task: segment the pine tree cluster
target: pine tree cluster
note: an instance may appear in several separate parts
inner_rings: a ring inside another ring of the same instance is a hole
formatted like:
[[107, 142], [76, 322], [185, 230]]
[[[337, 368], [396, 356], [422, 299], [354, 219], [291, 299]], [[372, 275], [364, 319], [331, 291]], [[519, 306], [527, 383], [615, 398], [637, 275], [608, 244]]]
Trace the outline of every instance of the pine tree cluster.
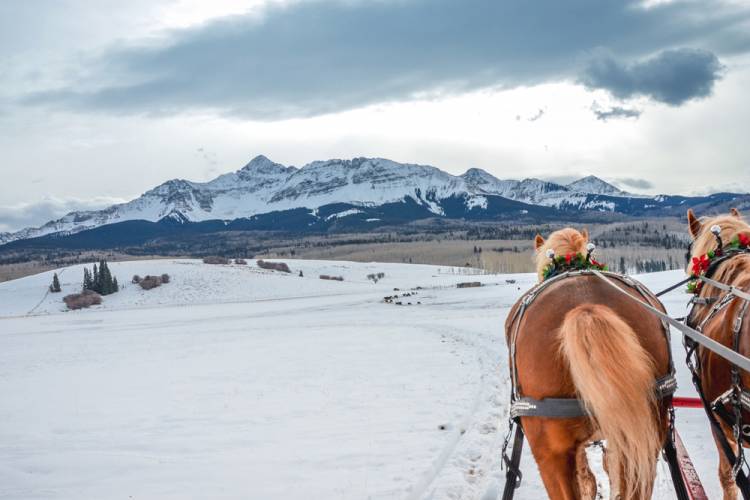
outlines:
[[112, 276], [106, 261], [102, 259], [98, 267], [95, 263], [93, 267], [93, 272], [89, 272], [88, 268], [84, 268], [83, 290], [91, 290], [103, 295], [111, 294], [119, 291], [119, 286], [116, 277]]

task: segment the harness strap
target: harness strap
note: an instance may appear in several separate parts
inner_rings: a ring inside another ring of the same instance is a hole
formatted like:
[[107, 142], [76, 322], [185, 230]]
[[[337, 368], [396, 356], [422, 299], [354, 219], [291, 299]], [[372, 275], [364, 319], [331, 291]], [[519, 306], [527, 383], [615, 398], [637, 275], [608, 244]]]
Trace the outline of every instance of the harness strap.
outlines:
[[669, 467], [670, 473], [678, 500], [708, 500], [708, 497], [702, 485], [698, 474], [676, 429], [673, 429], [673, 437], [666, 439], [663, 451], [664, 458]]
[[[527, 417], [533, 416], [551, 418], [576, 418], [589, 416], [582, 401], [575, 398], [546, 398], [539, 400], [528, 397], [521, 397], [511, 402], [510, 418]], [[655, 381], [655, 391], [658, 398], [663, 399], [673, 395], [677, 387], [677, 382], [674, 373], [669, 374], [660, 378]]]
[[714, 287], [727, 292], [732, 295], [741, 298], [746, 301], [750, 301], [750, 293], [744, 291], [734, 286], [728, 285], [725, 284], [712, 279], [706, 276], [700, 276], [697, 278]]
[[515, 433], [511, 457], [509, 460], [505, 454], [505, 450], [503, 450], [503, 461], [507, 467], [506, 480], [503, 493], [502, 500], [512, 500], [516, 489], [519, 487], [522, 479], [522, 473], [520, 469], [520, 463], [524, 437], [523, 429], [519, 421], [515, 427]]
[[[720, 405], [725, 405], [730, 403], [733, 399], [734, 393], [734, 389], [730, 388], [711, 402], [711, 406], [715, 408]], [[740, 394], [740, 403], [743, 409], [750, 412], [750, 393], [747, 389], [743, 388]]]
[[692, 277], [689, 277], [685, 279], [659, 292], [654, 295], [657, 297], [659, 297], [676, 289], [687, 283], [692, 280]]
[[698, 297], [696, 296], [691, 299], [690, 303], [694, 305], [710, 305], [714, 303], [718, 300], [717, 297]]

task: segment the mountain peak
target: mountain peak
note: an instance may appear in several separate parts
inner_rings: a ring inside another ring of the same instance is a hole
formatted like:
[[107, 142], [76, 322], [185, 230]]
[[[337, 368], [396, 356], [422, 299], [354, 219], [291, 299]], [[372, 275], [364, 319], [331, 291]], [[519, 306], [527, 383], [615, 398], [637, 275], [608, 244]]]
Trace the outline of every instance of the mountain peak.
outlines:
[[486, 171], [480, 168], [470, 168], [460, 176], [465, 179], [478, 178], [496, 178]]
[[287, 167], [281, 164], [274, 162], [264, 155], [258, 155], [254, 158], [238, 171], [239, 174], [257, 173], [264, 174], [274, 174], [278, 173], [287, 174], [297, 170], [293, 167]]
[[256, 156], [247, 163], [241, 170], [246, 170], [262, 168], [263, 167], [275, 164], [271, 160], [264, 155], [261, 154]]
[[595, 194], [615, 196], [627, 196], [628, 194], [600, 178], [593, 175], [589, 175], [568, 184], [567, 185], [568, 188], [575, 191], [591, 194]]

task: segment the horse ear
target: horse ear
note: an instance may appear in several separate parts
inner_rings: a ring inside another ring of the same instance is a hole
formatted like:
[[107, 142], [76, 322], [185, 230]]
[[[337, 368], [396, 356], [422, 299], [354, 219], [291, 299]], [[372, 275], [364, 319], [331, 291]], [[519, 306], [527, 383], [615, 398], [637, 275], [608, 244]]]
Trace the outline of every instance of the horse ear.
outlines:
[[545, 242], [544, 238], [540, 235], [538, 233], [535, 237], [535, 249], [537, 250], [543, 246]]
[[741, 215], [739, 211], [735, 208], [731, 208], [730, 210], [730, 214], [736, 218], [741, 219]]
[[581, 232], [581, 234], [585, 240], [589, 241], [589, 233], [587, 229], [585, 227]]
[[701, 222], [696, 217], [692, 209], [688, 209], [687, 214], [689, 229], [689, 231], [693, 238], [696, 238], [699, 234], [701, 230], [702, 226]]

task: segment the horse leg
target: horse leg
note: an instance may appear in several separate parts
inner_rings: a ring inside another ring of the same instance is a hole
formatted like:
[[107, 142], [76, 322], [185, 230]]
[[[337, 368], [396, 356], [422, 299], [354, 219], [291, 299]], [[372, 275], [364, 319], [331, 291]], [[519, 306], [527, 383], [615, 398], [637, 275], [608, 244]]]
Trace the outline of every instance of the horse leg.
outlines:
[[[723, 451], [719, 441], [716, 435], [712, 433], [718, 450], [719, 460], [719, 466], [718, 471], [720, 483], [723, 491], [723, 500], [737, 500], [738, 497], [736, 484], [732, 472], [732, 468]], [[725, 432], [725, 436], [729, 442], [734, 452], [736, 452], [736, 446], [731, 439]]]
[[592, 499], [596, 498], [597, 488], [596, 478], [590, 468], [586, 453], [587, 443], [583, 442], [579, 444], [576, 454], [576, 470], [579, 490], [582, 499]]
[[574, 438], [571, 426], [563, 421], [533, 417], [523, 419], [523, 425], [529, 442], [529, 446], [536, 461], [549, 498], [553, 500], [577, 500], [581, 498], [578, 483], [576, 461], [576, 454], [581, 441]]
[[615, 453], [607, 452], [605, 445], [603, 458], [604, 460], [604, 468], [610, 483], [610, 499], [619, 499], [622, 488], [621, 482], [622, 480], [622, 475], [621, 464], [617, 461]]

